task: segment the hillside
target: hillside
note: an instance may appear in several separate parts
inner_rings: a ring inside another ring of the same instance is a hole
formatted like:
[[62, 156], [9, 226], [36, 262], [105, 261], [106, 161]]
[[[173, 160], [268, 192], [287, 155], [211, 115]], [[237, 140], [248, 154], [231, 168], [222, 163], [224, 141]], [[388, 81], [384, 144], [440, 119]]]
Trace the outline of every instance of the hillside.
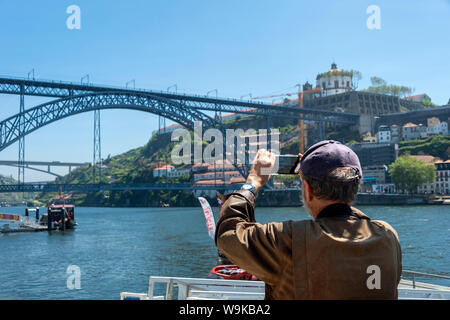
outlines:
[[[170, 142], [171, 134], [158, 136], [153, 135], [146, 145], [103, 160], [102, 173], [102, 183], [122, 183], [126, 184], [141, 183], [165, 182], [165, 178], [160, 179], [154, 178], [152, 170], [159, 161], [171, 164], [170, 153], [176, 142]], [[98, 206], [151, 207], [166, 204], [173, 206], [196, 206], [198, 202], [189, 191], [106, 191], [104, 192], [72, 193], [76, 204], [83, 206]], [[281, 119], [273, 122], [271, 126], [279, 128], [281, 153], [288, 154], [298, 154], [298, 131], [295, 119]], [[79, 183], [93, 183], [93, 169], [90, 164], [76, 169], [66, 176], [56, 179], [54, 183], [74, 184]], [[223, 122], [229, 128], [241, 128], [245, 130], [250, 127], [256, 129], [266, 129], [266, 120], [259, 116], [251, 116], [243, 118], [238, 117], [231, 121]], [[338, 130], [330, 131], [326, 138], [342, 140], [360, 139], [358, 134], [345, 128]], [[191, 182], [186, 178], [169, 178], [170, 183], [186, 183]], [[39, 200], [46, 203], [54, 194], [40, 194]], [[162, 151], [166, 149], [167, 159]]]
[[402, 154], [408, 153], [412, 155], [416, 155], [423, 154], [430, 155], [441, 158], [444, 161], [449, 159], [450, 153], [450, 136], [436, 135], [425, 139], [415, 140], [403, 141], [399, 143], [399, 155], [404, 155]]
[[[0, 203], [2, 206], [13, 203], [13, 204], [19, 202], [21, 199], [21, 194], [15, 193], [0, 193]], [[17, 184], [17, 180], [11, 177], [7, 177], [0, 174], [0, 183], [1, 185], [10, 184]]]

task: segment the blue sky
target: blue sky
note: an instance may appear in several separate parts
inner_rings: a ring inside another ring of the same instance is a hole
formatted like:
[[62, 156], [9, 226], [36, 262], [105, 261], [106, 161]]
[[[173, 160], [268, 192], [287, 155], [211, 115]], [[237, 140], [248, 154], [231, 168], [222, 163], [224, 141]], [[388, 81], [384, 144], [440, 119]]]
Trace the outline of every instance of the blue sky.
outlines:
[[[333, 60], [340, 68], [359, 70], [363, 76], [359, 88], [370, 86], [370, 76], [378, 76], [390, 83], [415, 87], [415, 93], [427, 93], [437, 105], [446, 104], [450, 97], [449, 63], [450, 41], [450, 1], [441, 0], [415, 1], [282, 1], [147, 1], [104, 1], [96, 0], [46, 1], [0, 0], [0, 75], [25, 77], [34, 67], [36, 78], [78, 82], [87, 73], [92, 83], [122, 86], [133, 78], [139, 88], [164, 90], [176, 83], [179, 92], [202, 94], [217, 88], [219, 96], [234, 98], [250, 93], [254, 96], [294, 91], [296, 83], [313, 82], [318, 73], [328, 70]], [[57, 122], [26, 136], [26, 160], [92, 161], [93, 137], [93, 113], [86, 113]], [[102, 112], [102, 156], [114, 155], [145, 144], [157, 126], [157, 116], [136, 111], [106, 111]], [[0, 119], [15, 114], [19, 108], [19, 97], [0, 95]], [[67, 7], [74, 4], [81, 8], [81, 30], [70, 30], [66, 27]], [[378, 5], [381, 13], [381, 30], [369, 30], [365, 24], [370, 15], [365, 12], [369, 5]], [[17, 159], [18, 146], [15, 144], [2, 151], [0, 159], [11, 160]], [[26, 171], [26, 181], [51, 179], [48, 175]], [[26, 109], [48, 100], [41, 98], [25, 97]], [[17, 169], [0, 167], [0, 174], [17, 176]]]

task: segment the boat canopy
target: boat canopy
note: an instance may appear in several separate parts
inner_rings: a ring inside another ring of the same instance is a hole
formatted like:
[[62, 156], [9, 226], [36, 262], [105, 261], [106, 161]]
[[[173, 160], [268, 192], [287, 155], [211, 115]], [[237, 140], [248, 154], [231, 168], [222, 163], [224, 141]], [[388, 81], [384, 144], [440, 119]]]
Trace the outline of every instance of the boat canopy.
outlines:
[[21, 220], [20, 219], [20, 215], [8, 214], [0, 214], [0, 220], [17, 221]]

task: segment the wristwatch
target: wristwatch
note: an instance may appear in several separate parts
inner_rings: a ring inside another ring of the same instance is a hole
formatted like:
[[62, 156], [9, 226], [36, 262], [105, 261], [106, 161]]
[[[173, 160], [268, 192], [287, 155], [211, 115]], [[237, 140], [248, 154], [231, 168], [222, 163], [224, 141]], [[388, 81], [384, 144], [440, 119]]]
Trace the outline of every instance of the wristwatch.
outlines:
[[241, 190], [247, 190], [251, 191], [256, 197], [257, 192], [256, 188], [252, 183], [248, 182], [246, 182], [246, 183], [242, 185]]

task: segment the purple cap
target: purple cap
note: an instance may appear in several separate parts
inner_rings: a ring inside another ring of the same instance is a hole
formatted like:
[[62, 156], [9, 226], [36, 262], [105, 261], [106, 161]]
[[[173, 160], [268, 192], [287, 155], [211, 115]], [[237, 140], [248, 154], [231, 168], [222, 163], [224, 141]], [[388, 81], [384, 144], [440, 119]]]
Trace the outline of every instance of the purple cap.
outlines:
[[358, 176], [362, 179], [362, 171], [359, 159], [353, 150], [337, 141], [329, 140], [325, 140], [312, 145], [304, 154], [300, 163], [300, 169], [303, 175], [312, 177], [322, 181], [326, 181], [328, 173], [334, 169], [340, 167], [350, 167], [355, 169]]

